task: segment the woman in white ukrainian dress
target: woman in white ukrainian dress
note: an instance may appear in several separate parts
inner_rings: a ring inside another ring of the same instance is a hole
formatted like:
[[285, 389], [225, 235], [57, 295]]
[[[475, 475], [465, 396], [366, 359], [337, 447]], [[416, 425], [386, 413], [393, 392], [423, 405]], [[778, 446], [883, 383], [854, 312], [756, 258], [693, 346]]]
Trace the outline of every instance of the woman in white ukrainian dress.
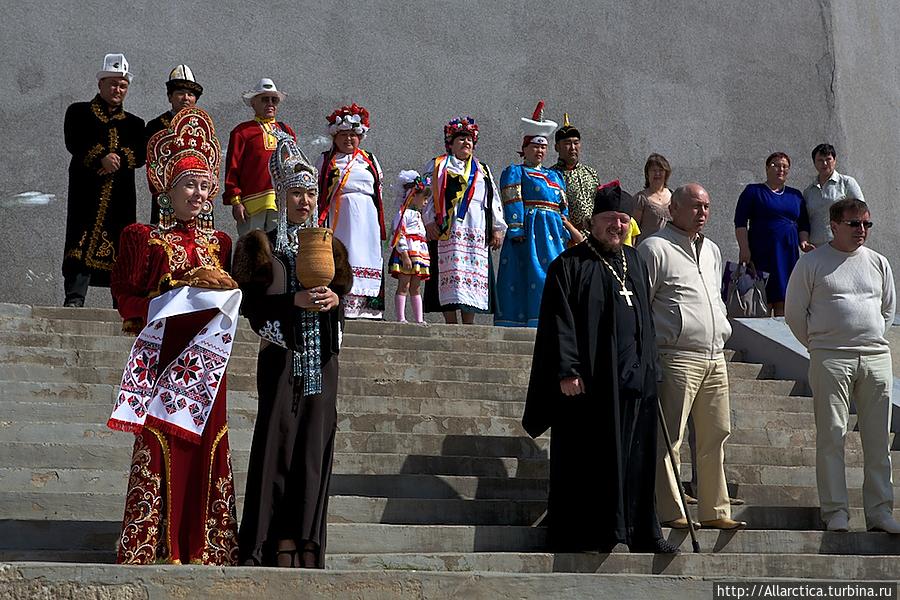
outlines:
[[353, 275], [353, 288], [343, 299], [347, 318], [382, 319], [384, 309], [384, 294], [382, 242], [386, 239], [382, 198], [382, 170], [374, 155], [359, 147], [369, 128], [369, 112], [354, 103], [335, 110], [327, 119], [333, 142], [332, 148], [321, 154], [316, 166], [319, 172], [319, 224], [333, 229], [335, 236], [346, 246]]
[[425, 312], [443, 312], [446, 323], [457, 323], [457, 310], [464, 324], [473, 324], [476, 313], [489, 314], [493, 312], [493, 274], [490, 251], [501, 247], [507, 226], [503, 215], [501, 198], [489, 167], [473, 156], [478, 139], [478, 126], [471, 116], [452, 119], [444, 128], [446, 154], [436, 157], [425, 166], [423, 173], [431, 175], [432, 198], [426, 205], [423, 217], [431, 238], [431, 277], [425, 286]]

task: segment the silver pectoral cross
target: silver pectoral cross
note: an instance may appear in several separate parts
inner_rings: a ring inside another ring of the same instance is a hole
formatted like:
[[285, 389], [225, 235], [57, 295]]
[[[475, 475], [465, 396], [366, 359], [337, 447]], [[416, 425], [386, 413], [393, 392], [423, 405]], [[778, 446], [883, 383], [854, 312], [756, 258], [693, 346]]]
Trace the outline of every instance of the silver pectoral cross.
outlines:
[[635, 293], [629, 290], [623, 285], [622, 289], [618, 293], [619, 295], [624, 297], [626, 302], [629, 307], [632, 307], [633, 305], [631, 297]]

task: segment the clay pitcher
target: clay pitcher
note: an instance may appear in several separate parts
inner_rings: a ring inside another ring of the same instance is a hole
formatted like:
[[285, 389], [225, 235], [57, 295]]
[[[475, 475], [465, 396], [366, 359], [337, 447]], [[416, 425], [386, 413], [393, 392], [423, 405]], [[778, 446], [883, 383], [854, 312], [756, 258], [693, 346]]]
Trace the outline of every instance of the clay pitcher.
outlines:
[[299, 245], [296, 263], [296, 273], [298, 280], [304, 289], [310, 289], [316, 287], [329, 285], [334, 278], [335, 270], [332, 245], [333, 231], [327, 228], [303, 228], [298, 231], [298, 239]]

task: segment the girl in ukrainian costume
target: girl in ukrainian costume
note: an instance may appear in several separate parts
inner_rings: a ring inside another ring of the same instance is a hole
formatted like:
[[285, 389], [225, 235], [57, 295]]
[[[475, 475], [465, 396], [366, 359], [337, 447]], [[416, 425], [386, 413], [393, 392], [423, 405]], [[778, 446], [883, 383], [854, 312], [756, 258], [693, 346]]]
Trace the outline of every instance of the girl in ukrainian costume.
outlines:
[[531, 119], [521, 118], [524, 136], [522, 147], [523, 164], [506, 167], [501, 176], [501, 191], [508, 230], [502, 249], [498, 274], [498, 293], [499, 307], [494, 323], [501, 326], [536, 327], [544, 283], [548, 266], [566, 247], [571, 236], [562, 219], [568, 215], [565, 194], [565, 184], [559, 172], [544, 168], [542, 162], [546, 154], [548, 139], [558, 126], [555, 122], [543, 119], [543, 100], [537, 106]]
[[[342, 324], [341, 298], [349, 292], [353, 281], [345, 247], [328, 230], [315, 229], [317, 222], [317, 174], [290, 136], [281, 136], [269, 164], [279, 210], [279, 226], [272, 232], [253, 231], [239, 239], [236, 250], [234, 273], [244, 292], [243, 311], [255, 332], [262, 338], [258, 357], [257, 378], [259, 404], [251, 449], [243, 514], [240, 531], [241, 564], [317, 568], [324, 568], [327, 508], [337, 419], [338, 356]], [[298, 280], [296, 266], [321, 265], [334, 259], [334, 276], [330, 284], [304, 289]], [[319, 248], [308, 247], [306, 233], [318, 236]], [[324, 262], [316, 250], [327, 253]]]
[[386, 238], [382, 198], [382, 170], [375, 156], [359, 147], [369, 128], [369, 112], [354, 103], [335, 110], [327, 119], [329, 132], [333, 139], [332, 148], [321, 155], [316, 164], [319, 174], [319, 199], [318, 210], [319, 226], [330, 227], [336, 237], [346, 246], [353, 275], [353, 288], [344, 299], [345, 316], [349, 318], [382, 319], [384, 307], [384, 293], [382, 243]]
[[446, 323], [457, 323], [457, 309], [463, 323], [472, 324], [476, 313], [487, 314], [493, 312], [493, 273], [490, 250], [500, 248], [506, 227], [498, 191], [489, 167], [474, 157], [474, 149], [478, 140], [478, 126], [471, 116], [452, 119], [444, 128], [445, 153], [426, 164], [424, 172], [431, 174], [432, 201], [427, 204], [423, 216], [432, 238], [437, 238], [429, 244], [432, 258], [432, 277], [426, 285], [425, 296], [426, 312], [443, 312]]
[[230, 267], [231, 240], [225, 233], [213, 229], [212, 202], [218, 188], [220, 148], [210, 117], [200, 108], [185, 108], [174, 117], [169, 128], [153, 134], [147, 145], [147, 174], [151, 188], [161, 190], [159, 225], [133, 224], [124, 229], [120, 241], [120, 253], [112, 273], [111, 288], [124, 321], [123, 330], [139, 334], [131, 352], [108, 427], [136, 433], [117, 562], [145, 565], [156, 562], [231, 565], [237, 561], [237, 525], [226, 416], [226, 370], [236, 329], [241, 293], [226, 271]]
[[414, 322], [424, 323], [423, 303], [420, 293], [420, 281], [427, 281], [430, 276], [430, 260], [426, 237], [426, 232], [421, 211], [431, 191], [427, 179], [414, 170], [403, 170], [398, 177], [398, 194], [400, 201], [399, 210], [394, 220], [391, 244], [393, 251], [389, 261], [389, 269], [392, 276], [399, 280], [395, 298], [396, 315], [399, 322], [406, 322], [405, 310], [407, 295], [411, 300]]

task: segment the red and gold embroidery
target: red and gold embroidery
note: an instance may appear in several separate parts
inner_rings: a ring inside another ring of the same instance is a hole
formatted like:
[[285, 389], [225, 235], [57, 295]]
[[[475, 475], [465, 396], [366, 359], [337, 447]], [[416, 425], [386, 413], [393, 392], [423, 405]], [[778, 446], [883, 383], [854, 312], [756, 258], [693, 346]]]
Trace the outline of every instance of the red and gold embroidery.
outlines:
[[220, 442], [227, 434], [228, 428], [226, 424], [217, 434], [210, 452], [210, 470], [207, 491], [207, 501], [204, 521], [206, 542], [202, 557], [203, 564], [222, 565], [236, 565], [238, 558], [237, 533], [237, 524], [234, 489], [233, 485], [230, 452], [226, 453], [227, 472], [228, 476], [219, 477], [213, 486], [213, 472], [216, 452]]
[[162, 517], [163, 501], [161, 494], [161, 477], [150, 468], [151, 452], [142, 435], [136, 436], [121, 536], [119, 542], [119, 553], [118, 562], [122, 564], [150, 564], [157, 561], [161, 549], [160, 542], [164, 537], [165, 524]]

